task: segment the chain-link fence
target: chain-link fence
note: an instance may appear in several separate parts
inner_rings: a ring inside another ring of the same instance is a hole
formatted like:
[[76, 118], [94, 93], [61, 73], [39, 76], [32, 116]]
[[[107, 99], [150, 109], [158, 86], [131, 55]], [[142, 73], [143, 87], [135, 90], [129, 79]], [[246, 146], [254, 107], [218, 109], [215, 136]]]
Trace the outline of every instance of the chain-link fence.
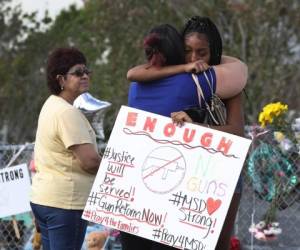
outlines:
[[[300, 159], [299, 152], [295, 152], [290, 150], [286, 152], [282, 151], [274, 142], [273, 138], [264, 134], [262, 139], [257, 137], [253, 142], [245, 165], [243, 174], [244, 180], [244, 189], [236, 224], [235, 233], [238, 237], [241, 243], [242, 249], [281, 249], [296, 250], [300, 249], [300, 239], [298, 236], [298, 226], [300, 223], [300, 192], [299, 188], [300, 164]], [[33, 232], [33, 226], [32, 217], [30, 213], [0, 219], [0, 250], [23, 249], [28, 250], [28, 243]], [[253, 221], [255, 224], [264, 219], [265, 214], [269, 210], [274, 199], [277, 199], [276, 207], [277, 213], [276, 220], [283, 232], [278, 236], [276, 240], [270, 240], [266, 241], [258, 240], [248, 231]], [[14, 165], [25, 163], [29, 164], [33, 149], [33, 144], [27, 144], [25, 145], [4, 145], [0, 146], [0, 169]], [[279, 182], [274, 182], [277, 173], [281, 174]], [[284, 187], [279, 185], [280, 182], [284, 184]], [[280, 190], [276, 191], [280, 186]]]
[[[40, 239], [36, 238], [34, 223], [32, 214], [30, 212], [2, 218], [0, 218], [0, 250], [42, 250]], [[33, 144], [26, 144], [24, 145], [0, 145], [0, 170], [7, 169], [11, 166], [14, 166], [19, 164], [26, 163], [30, 171], [33, 149]], [[117, 233], [116, 230], [111, 230], [105, 242], [105, 250], [120, 250], [121, 248], [118, 231]], [[90, 222], [87, 229], [87, 234], [94, 231], [103, 231], [108, 229]], [[105, 147], [105, 143], [99, 140], [98, 146], [100, 151]], [[0, 205], [5, 206], [5, 201], [0, 198]], [[86, 242], [85, 241], [82, 250], [87, 250]]]
[[[258, 127], [250, 129], [249, 134], [253, 139], [251, 147], [248, 154], [243, 173], [244, 181], [244, 187], [243, 194], [236, 223], [235, 232], [241, 242], [244, 249], [263, 249], [267, 250], [272, 249], [277, 249], [300, 250], [300, 244], [299, 232], [300, 216], [300, 149], [299, 144], [293, 134], [291, 139], [286, 138], [277, 132], [262, 130]], [[268, 225], [264, 225], [263, 221], [269, 221]], [[273, 235], [281, 231], [275, 238]], [[252, 233], [248, 232], [250, 228]]]
[[[32, 233], [33, 228], [32, 217], [30, 213], [19, 214], [19, 215], [2, 218], [0, 218], [0, 250], [15, 250], [22, 249], [26, 242], [29, 238]], [[29, 165], [31, 157], [33, 150], [33, 144], [27, 144], [23, 145], [0, 145], [0, 170], [16, 165], [20, 164], [25, 163]], [[1, 202], [5, 203], [5, 199]]]

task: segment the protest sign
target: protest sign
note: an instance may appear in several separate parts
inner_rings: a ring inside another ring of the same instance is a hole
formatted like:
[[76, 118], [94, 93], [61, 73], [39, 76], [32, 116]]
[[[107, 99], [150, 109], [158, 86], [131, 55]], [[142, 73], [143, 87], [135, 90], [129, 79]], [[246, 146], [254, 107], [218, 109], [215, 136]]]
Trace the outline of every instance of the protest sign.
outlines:
[[209, 250], [215, 248], [227, 211], [251, 141], [234, 135], [187, 123], [182, 128], [173, 124], [170, 118], [123, 106], [119, 113], [109, 140], [98, 172], [82, 216], [84, 219], [175, 247], [179, 249], [201, 249]]
[[30, 211], [29, 195], [30, 191], [30, 179], [28, 169], [26, 164], [16, 165], [18, 166], [8, 167], [0, 170], [0, 218]]

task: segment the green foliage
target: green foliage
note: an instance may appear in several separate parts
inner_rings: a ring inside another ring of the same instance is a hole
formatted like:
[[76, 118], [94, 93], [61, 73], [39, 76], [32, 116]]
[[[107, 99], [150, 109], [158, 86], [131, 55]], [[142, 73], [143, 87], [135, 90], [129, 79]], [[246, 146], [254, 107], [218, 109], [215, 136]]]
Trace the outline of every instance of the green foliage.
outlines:
[[[241, 59], [247, 63], [249, 71], [248, 84], [246, 88], [245, 108], [248, 122], [257, 122], [258, 112], [266, 103], [280, 101], [287, 103], [291, 109], [299, 110], [300, 104], [299, 98], [300, 88], [298, 87], [300, 78], [298, 67], [300, 59], [300, 2], [295, 0], [284, 2], [273, 0], [265, 1], [251, 0], [247, 1], [241, 0], [234, 0], [228, 1], [224, 0], [204, 1], [193, 1], [187, 0], [185, 5], [190, 7], [184, 10], [184, 16], [197, 15], [209, 16], [216, 23], [219, 28], [223, 38], [224, 54], [232, 55]], [[177, 1], [177, 10], [182, 3], [182, 1]]]
[[127, 103], [128, 82], [126, 78], [126, 73], [129, 68], [144, 61], [142, 46], [142, 40], [147, 31], [154, 25], [161, 23], [171, 23], [180, 29], [189, 16], [196, 15], [203, 15], [211, 17], [217, 24], [223, 36], [225, 54], [232, 55], [240, 58], [248, 64], [249, 70], [249, 79], [246, 91], [248, 97], [245, 101], [246, 112], [249, 123], [255, 121], [259, 111], [264, 104], [278, 100], [289, 104], [290, 109], [300, 107], [300, 101], [294, 97], [299, 96], [300, 89], [296, 87], [300, 77], [297, 68], [300, 60], [299, 51], [299, 23], [300, 17], [298, 0], [291, 0], [288, 5], [284, 2], [251, 0], [247, 1], [234, 1], [218, 0], [208, 1], [174, 0], [170, 1], [158, 0], [147, 1], [143, 0], [93, 0], [87, 1], [84, 8], [78, 9], [74, 6], [61, 12], [53, 22], [46, 13], [44, 18], [40, 21], [35, 20], [35, 13], [23, 14], [19, 8], [11, 9], [1, 6], [11, 0], [0, 0], [0, 74], [2, 83], [0, 89], [0, 111], [1, 117], [0, 130], [5, 120], [9, 125], [9, 141], [18, 143], [34, 140], [38, 114], [42, 104], [49, 94], [47, 90], [45, 76], [45, 62], [48, 54], [54, 47], [71, 46], [76, 46], [86, 54], [89, 62], [89, 66], [93, 71], [91, 94], [100, 99], [110, 101], [113, 105], [107, 116], [106, 130], [109, 134], [119, 107]]

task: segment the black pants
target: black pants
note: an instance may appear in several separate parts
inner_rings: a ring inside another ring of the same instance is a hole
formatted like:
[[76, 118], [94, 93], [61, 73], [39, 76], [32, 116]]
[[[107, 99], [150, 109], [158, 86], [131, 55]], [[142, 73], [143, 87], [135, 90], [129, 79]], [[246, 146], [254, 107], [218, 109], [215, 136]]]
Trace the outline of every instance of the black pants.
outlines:
[[175, 248], [149, 240], [141, 237], [126, 233], [122, 232], [121, 231], [121, 236], [122, 250], [174, 250]]

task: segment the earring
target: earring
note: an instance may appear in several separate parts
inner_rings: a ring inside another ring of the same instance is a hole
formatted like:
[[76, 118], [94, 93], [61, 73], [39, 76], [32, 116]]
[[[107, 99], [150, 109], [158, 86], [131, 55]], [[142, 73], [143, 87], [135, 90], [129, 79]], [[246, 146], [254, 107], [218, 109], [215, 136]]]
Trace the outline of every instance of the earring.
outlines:
[[64, 90], [64, 88], [65, 87], [61, 86], [61, 90]]

